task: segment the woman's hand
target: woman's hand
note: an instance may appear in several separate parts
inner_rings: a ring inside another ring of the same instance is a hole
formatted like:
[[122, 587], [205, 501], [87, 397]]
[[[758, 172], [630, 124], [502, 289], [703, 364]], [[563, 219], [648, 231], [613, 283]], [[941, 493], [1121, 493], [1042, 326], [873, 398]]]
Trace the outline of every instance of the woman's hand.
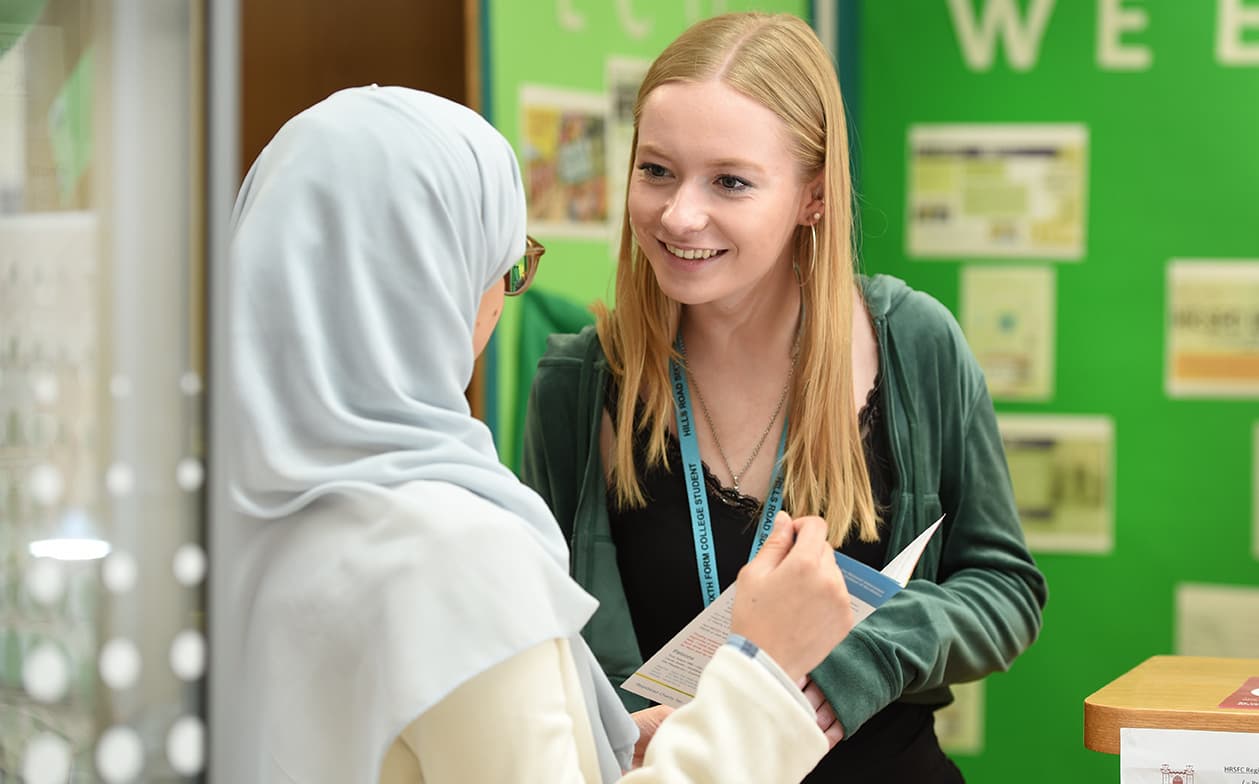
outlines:
[[640, 767], [647, 747], [662, 722], [673, 712], [674, 708], [664, 705], [658, 705], [630, 714], [639, 728], [639, 738], [635, 745], [632, 764], [632, 769]]
[[834, 552], [826, 540], [827, 524], [821, 517], [807, 517], [794, 520], [780, 511], [772, 532], [754, 559], [739, 572], [732, 616], [732, 631], [746, 637], [771, 656], [793, 681], [805, 677], [848, 634], [854, 622], [850, 598], [841, 572], [834, 560]]
[[834, 747], [844, 736], [843, 728], [839, 722], [830, 704], [821, 690], [810, 678], [806, 677], [797, 682], [806, 698], [814, 709], [818, 726], [822, 730], [828, 741], [830, 749]]

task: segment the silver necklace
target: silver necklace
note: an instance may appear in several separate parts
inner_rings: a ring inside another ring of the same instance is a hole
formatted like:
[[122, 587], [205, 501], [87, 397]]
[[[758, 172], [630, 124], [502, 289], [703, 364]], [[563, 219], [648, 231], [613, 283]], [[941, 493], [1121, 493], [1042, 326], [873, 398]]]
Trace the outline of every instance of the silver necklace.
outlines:
[[730, 461], [721, 444], [708, 408], [696, 379], [686, 362], [685, 346], [681, 345], [683, 364], [690, 379], [690, 385], [694, 390], [720, 456], [732, 478], [734, 491], [741, 494], [740, 481], [750, 467], [761, 450], [772, 428], [782, 411], [789, 392], [799, 351], [793, 350], [791, 368], [771, 418], [759, 438], [751, 454], [737, 474], [731, 466]]

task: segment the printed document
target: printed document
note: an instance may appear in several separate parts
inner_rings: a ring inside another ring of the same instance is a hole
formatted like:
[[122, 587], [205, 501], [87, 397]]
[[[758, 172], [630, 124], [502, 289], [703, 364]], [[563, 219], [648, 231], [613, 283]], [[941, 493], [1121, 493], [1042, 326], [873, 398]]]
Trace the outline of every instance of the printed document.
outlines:
[[[735, 589], [733, 585], [725, 591], [621, 685], [623, 689], [656, 702], [679, 708], [693, 698], [703, 669], [721, 645], [725, 644], [730, 632]], [[839, 552], [835, 553], [836, 562], [842, 571], [851, 598], [855, 625], [865, 619], [905, 586], [930, 539], [943, 521], [941, 517], [916, 538], [880, 572]]]

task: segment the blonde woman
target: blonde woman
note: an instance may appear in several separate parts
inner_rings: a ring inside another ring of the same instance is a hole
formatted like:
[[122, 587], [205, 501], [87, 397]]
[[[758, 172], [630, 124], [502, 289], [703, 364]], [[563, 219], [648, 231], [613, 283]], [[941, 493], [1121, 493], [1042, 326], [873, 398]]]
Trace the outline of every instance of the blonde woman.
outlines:
[[[961, 781], [959, 771], [938, 747], [931, 711], [950, 701], [949, 685], [1008, 668], [1038, 634], [1046, 589], [1021, 534], [996, 421], [983, 378], [951, 314], [933, 299], [892, 278], [856, 276], [846, 121], [834, 67], [810, 27], [788, 15], [733, 14], [699, 22], [659, 55], [642, 82], [635, 108], [635, 134], [613, 310], [597, 309], [597, 326], [579, 335], [554, 337], [535, 377], [525, 434], [524, 479], [546, 498], [569, 539], [572, 575], [602, 603], [583, 633], [612, 682], [619, 684], [722, 590], [756, 551], [778, 509], [826, 517], [830, 545], [878, 569], [942, 514], [945, 519], [906, 590], [857, 628], [802, 684], [834, 748], [807, 781], [935, 783]], [[627, 707], [647, 704], [622, 692]]]

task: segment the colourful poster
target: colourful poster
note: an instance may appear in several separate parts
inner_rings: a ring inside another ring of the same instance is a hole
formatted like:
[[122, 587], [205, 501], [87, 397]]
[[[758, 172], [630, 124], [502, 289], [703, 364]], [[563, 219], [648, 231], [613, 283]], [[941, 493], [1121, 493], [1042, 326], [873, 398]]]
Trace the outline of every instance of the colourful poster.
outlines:
[[953, 258], [962, 257], [1037, 258], [1078, 262], [1085, 253], [1088, 130], [1082, 125], [991, 124], [987, 125], [911, 125], [908, 134], [908, 199], [906, 220], [908, 256], [919, 258]]
[[969, 265], [963, 268], [961, 276], [961, 327], [984, 372], [993, 399], [1022, 400], [1046, 400], [1052, 397], [1054, 384], [1055, 308], [1055, 271], [1050, 266], [998, 267]]
[[538, 236], [607, 239], [608, 209], [606, 164], [606, 98], [599, 93], [527, 85], [520, 88], [521, 158], [527, 195], [530, 232]]
[[1259, 260], [1172, 260], [1167, 267], [1167, 323], [1166, 366], [1168, 394], [1175, 397], [1259, 397]]

